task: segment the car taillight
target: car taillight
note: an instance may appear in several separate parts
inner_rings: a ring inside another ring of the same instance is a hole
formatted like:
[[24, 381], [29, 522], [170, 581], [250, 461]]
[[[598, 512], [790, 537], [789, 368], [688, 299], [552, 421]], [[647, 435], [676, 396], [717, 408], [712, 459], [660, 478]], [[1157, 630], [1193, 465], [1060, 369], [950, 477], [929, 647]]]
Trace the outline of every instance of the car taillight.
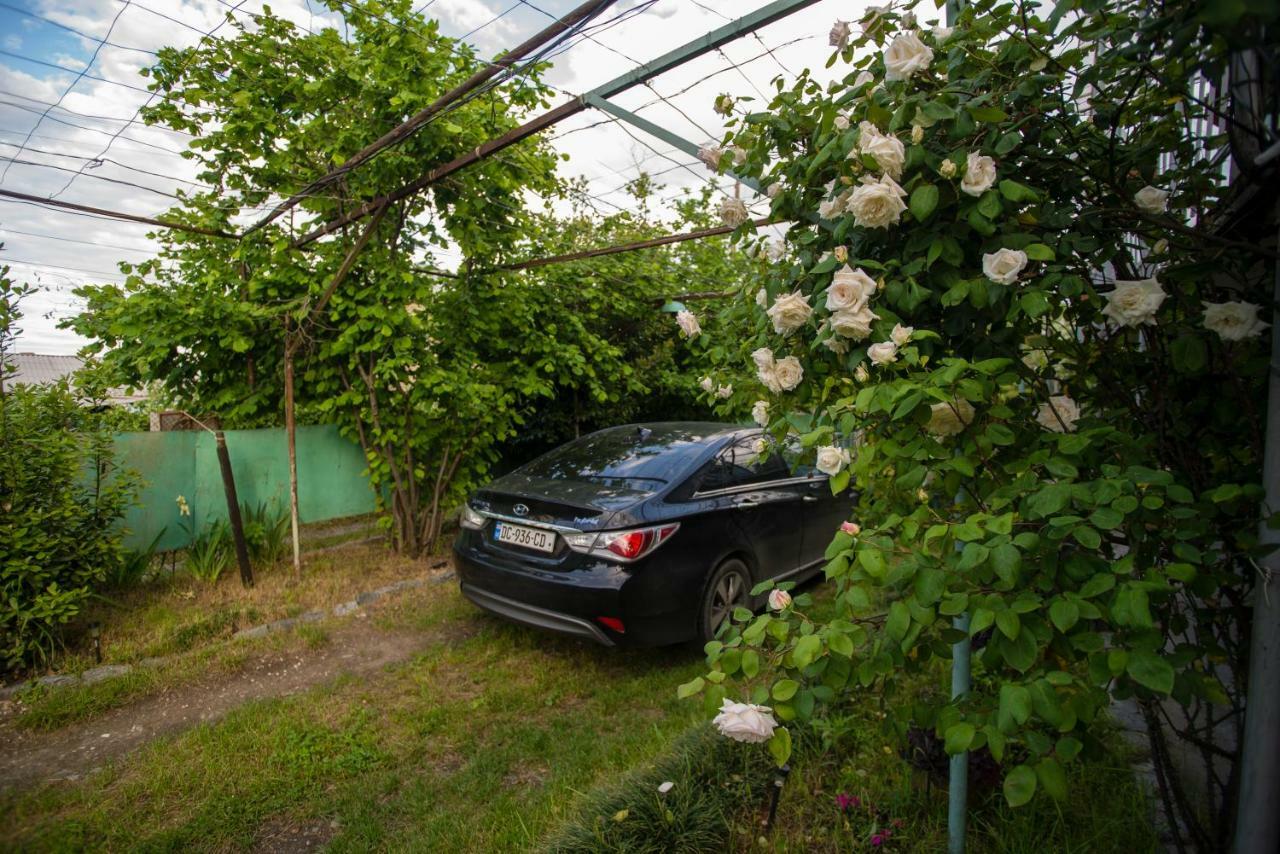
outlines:
[[572, 550], [630, 562], [640, 559], [653, 551], [671, 537], [679, 528], [678, 522], [665, 525], [622, 531], [565, 535], [565, 541]]
[[603, 547], [609, 552], [627, 561], [634, 561], [650, 553], [673, 535], [679, 527], [678, 522], [668, 525], [611, 533], [601, 533], [601, 542], [597, 542], [597, 548]]

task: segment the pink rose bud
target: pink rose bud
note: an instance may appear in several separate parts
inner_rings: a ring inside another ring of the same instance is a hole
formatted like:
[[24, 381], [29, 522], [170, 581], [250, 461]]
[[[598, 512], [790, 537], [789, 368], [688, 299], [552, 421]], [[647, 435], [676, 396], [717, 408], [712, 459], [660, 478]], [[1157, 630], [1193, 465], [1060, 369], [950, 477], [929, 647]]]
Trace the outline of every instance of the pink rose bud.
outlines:
[[860, 533], [861, 529], [859, 525], [850, 521], [846, 521], [841, 524], [840, 529], [842, 532], [855, 537]]
[[790, 606], [792, 602], [792, 598], [788, 592], [778, 589], [771, 591], [768, 597], [768, 604], [771, 609], [777, 611], [781, 611]]

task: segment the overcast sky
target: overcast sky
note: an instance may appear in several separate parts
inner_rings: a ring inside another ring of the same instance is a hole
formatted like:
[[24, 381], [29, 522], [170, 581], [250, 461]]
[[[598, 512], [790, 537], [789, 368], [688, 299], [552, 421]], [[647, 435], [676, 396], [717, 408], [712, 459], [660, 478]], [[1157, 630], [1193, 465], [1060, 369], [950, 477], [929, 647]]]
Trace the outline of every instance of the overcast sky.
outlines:
[[[0, 188], [149, 216], [159, 216], [174, 202], [170, 195], [195, 177], [193, 168], [175, 154], [186, 145], [186, 136], [130, 122], [149, 97], [139, 72], [163, 45], [188, 46], [221, 23], [234, 6], [242, 18], [261, 11], [264, 0], [0, 0]], [[0, 262], [10, 264], [13, 277], [39, 285], [41, 292], [27, 301], [17, 351], [73, 354], [84, 342], [56, 324], [79, 309], [71, 288], [83, 282], [123, 281], [117, 262], [143, 260], [155, 251], [146, 226], [94, 218], [0, 198]], [[719, 136], [724, 128], [711, 103], [719, 92], [760, 97], [778, 74], [788, 78], [806, 65], [824, 79], [828, 32], [835, 19], [858, 19], [868, 0], [820, 0], [813, 6], [659, 77], [613, 98], [616, 102], [699, 144]], [[582, 40], [556, 58], [547, 80], [564, 92], [579, 94], [766, 4], [767, 0], [660, 0], [644, 9], [642, 0], [622, 0], [614, 8], [638, 13], [592, 40]], [[630, 203], [621, 186], [642, 170], [656, 175], [664, 199], [710, 179], [710, 173], [684, 154], [637, 129], [606, 121], [591, 109], [550, 129], [556, 147], [570, 155], [561, 172], [589, 178], [591, 192], [621, 207]], [[444, 34], [466, 37], [486, 58], [523, 40], [582, 0], [421, 0], [426, 15], [438, 17]], [[272, 11], [314, 31], [335, 22], [315, 0], [268, 0]], [[445, 252], [438, 260], [443, 267], [456, 266], [457, 254]], [[930, 2], [919, 6], [922, 20], [938, 16]], [[216, 37], [235, 32], [223, 23]], [[144, 185], [144, 190], [105, 179]]]

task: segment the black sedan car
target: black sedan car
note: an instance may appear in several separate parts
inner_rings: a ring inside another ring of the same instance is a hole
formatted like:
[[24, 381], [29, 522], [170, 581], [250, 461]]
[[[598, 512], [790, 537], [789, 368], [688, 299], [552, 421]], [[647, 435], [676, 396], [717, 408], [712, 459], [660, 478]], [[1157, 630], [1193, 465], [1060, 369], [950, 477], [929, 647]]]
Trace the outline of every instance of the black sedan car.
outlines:
[[672, 422], [615, 427], [584, 436], [540, 457], [478, 491], [463, 508], [453, 555], [463, 594], [480, 607], [512, 620], [613, 645], [661, 645], [711, 637], [736, 606], [757, 607], [749, 591], [764, 579], [801, 580], [822, 569], [824, 552], [841, 522], [849, 518], [855, 498], [849, 495], [833, 496], [824, 475], [788, 464], [786, 454], [757, 452], [761, 430], [717, 423]]

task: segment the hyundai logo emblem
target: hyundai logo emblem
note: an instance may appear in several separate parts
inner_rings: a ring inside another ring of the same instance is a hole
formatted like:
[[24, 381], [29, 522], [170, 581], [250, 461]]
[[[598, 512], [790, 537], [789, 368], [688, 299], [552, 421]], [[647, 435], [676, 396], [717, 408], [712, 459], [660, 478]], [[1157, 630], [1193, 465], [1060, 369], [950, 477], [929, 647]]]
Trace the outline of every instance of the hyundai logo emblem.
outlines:
[[529, 512], [529, 508], [523, 503], [516, 503], [512, 509], [515, 515], [522, 517], [527, 516]]

